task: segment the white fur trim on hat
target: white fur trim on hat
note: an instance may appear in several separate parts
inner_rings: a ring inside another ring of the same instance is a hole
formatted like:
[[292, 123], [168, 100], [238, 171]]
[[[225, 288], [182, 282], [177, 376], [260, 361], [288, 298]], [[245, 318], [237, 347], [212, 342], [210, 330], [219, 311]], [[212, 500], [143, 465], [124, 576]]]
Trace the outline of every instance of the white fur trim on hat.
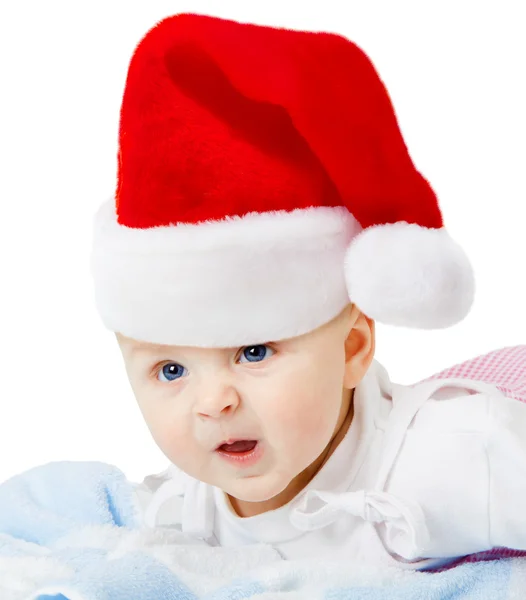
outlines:
[[344, 272], [344, 257], [349, 244], [362, 228], [346, 208], [321, 207], [264, 213], [255, 213], [197, 224], [181, 224], [144, 229], [128, 228], [117, 223], [114, 199], [102, 204], [95, 217], [91, 269], [94, 278], [96, 306], [106, 327], [131, 338], [159, 344], [210, 347], [231, 347], [282, 340], [304, 334], [331, 320], [349, 303]]
[[473, 303], [475, 286], [473, 271], [470, 262], [463, 250], [449, 235], [445, 229], [429, 229], [415, 224], [399, 223], [376, 226], [365, 229], [352, 242], [345, 258], [346, 278], [349, 294], [355, 304], [361, 308], [374, 320], [388, 324], [425, 329], [443, 328], [453, 325], [463, 319], [469, 311]]

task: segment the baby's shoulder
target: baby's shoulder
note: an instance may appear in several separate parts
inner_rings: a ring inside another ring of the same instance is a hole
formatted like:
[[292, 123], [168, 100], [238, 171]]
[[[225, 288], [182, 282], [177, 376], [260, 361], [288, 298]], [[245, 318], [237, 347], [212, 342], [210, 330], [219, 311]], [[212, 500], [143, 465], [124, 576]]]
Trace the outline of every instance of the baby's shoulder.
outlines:
[[[431, 430], [449, 432], [489, 432], [495, 427], [516, 418], [523, 422], [526, 417], [526, 403], [508, 397], [495, 385], [472, 379], [444, 378], [438, 381], [439, 385], [422, 405], [415, 416], [410, 429], [415, 430]], [[427, 381], [412, 387], [417, 394], [420, 387], [425, 393]]]

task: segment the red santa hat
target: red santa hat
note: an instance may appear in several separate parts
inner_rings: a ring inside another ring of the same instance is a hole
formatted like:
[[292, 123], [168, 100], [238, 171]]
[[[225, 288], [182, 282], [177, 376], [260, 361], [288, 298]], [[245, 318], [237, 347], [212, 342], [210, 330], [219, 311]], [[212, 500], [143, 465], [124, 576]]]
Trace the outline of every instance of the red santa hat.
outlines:
[[434, 190], [413, 164], [400, 131], [390, 98], [370, 59], [356, 44], [336, 34], [298, 31], [247, 24], [202, 15], [182, 14], [164, 19], [149, 31], [137, 47], [131, 59], [121, 109], [117, 192], [96, 214], [91, 262], [97, 308], [106, 327], [132, 338], [153, 343], [210, 347], [229, 347], [276, 341], [304, 334], [331, 320], [351, 301], [377, 322], [416, 328], [443, 328], [457, 323], [468, 313], [473, 300], [474, 278], [467, 256], [446, 232]]

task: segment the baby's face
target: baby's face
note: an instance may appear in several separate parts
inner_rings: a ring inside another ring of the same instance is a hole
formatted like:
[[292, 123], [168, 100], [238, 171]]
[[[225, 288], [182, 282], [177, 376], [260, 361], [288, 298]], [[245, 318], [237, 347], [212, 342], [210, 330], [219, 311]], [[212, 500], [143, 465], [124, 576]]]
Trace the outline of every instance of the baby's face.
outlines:
[[[349, 307], [339, 317], [315, 331], [286, 341], [263, 343], [240, 348], [218, 349], [152, 345], [117, 335], [130, 382], [142, 413], [156, 443], [169, 460], [191, 476], [220, 488], [233, 497], [250, 502], [263, 502], [279, 494], [320, 456], [329, 443], [341, 418], [342, 403], [346, 390], [356, 386], [372, 359], [372, 349], [367, 350], [362, 330], [354, 340], [352, 332], [358, 312]], [[229, 440], [245, 440], [257, 444], [252, 452], [241, 454], [220, 452], [217, 447]]]

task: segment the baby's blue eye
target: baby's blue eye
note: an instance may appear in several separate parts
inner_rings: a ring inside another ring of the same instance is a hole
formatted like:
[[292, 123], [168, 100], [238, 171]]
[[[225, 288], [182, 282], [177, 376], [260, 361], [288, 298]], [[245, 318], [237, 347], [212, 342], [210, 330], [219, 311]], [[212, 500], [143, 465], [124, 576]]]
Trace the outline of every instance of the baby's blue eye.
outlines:
[[[269, 357], [274, 354], [274, 351], [269, 347], [265, 345], [256, 345], [254, 346], [247, 346], [243, 351], [240, 358], [240, 362], [260, 362]], [[246, 361], [241, 360], [245, 357]], [[273, 354], [269, 356], [269, 352]]]
[[180, 378], [186, 374], [187, 374], [187, 370], [179, 364], [175, 363], [168, 363], [162, 367], [158, 374], [158, 379], [161, 381], [166, 381], [170, 382]]

